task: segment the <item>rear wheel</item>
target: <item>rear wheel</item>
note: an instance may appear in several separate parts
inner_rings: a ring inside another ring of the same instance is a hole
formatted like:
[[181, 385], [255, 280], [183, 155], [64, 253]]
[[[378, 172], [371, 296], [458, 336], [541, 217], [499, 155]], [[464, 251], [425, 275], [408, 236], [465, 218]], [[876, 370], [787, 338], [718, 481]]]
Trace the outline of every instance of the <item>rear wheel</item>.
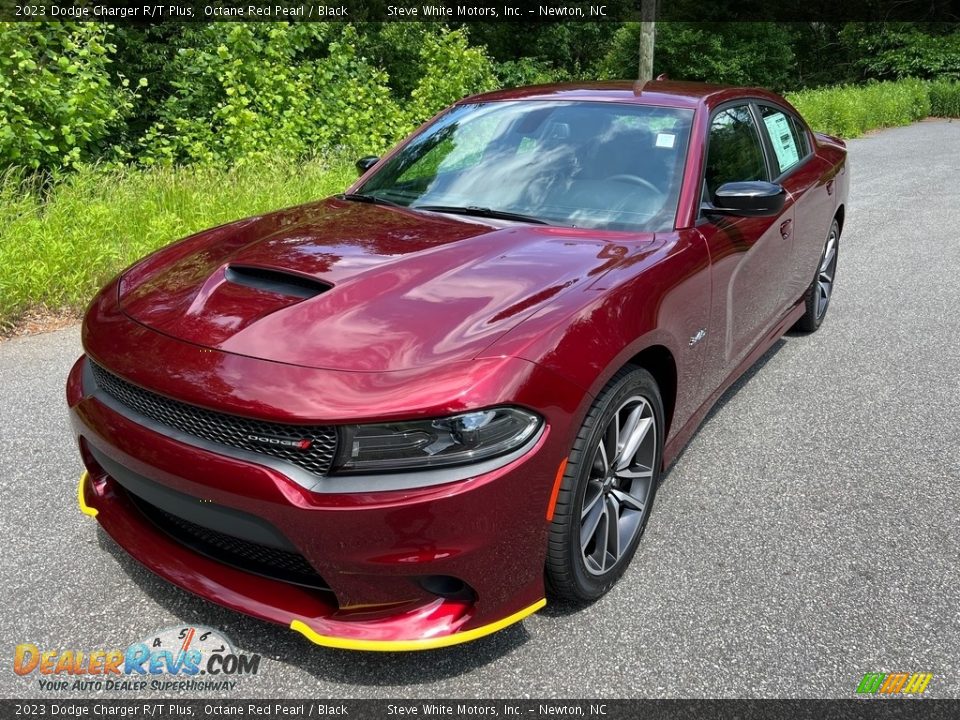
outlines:
[[806, 309], [804, 314], [795, 325], [796, 329], [806, 332], [814, 332], [819, 328], [826, 314], [832, 294], [836, 275], [838, 255], [840, 230], [838, 222], [835, 218], [832, 223], [821, 255], [816, 274], [804, 297]]
[[546, 569], [547, 582], [552, 595], [560, 600], [589, 601], [605, 594], [622, 575], [632, 558], [648, 521], [659, 479], [663, 440], [663, 405], [656, 382], [649, 372], [640, 368], [628, 368], [617, 373], [595, 401], [582, 425], [569, 458], [559, 493], [550, 530]]

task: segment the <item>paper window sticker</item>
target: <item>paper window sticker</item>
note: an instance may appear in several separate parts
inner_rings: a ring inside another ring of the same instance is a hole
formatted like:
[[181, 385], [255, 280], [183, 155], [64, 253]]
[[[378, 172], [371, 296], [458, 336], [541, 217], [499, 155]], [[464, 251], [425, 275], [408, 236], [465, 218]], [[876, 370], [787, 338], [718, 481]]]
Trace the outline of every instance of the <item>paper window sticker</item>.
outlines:
[[657, 134], [655, 145], [659, 148], [674, 148], [676, 136], [671, 133], [664, 133], [662, 132]]

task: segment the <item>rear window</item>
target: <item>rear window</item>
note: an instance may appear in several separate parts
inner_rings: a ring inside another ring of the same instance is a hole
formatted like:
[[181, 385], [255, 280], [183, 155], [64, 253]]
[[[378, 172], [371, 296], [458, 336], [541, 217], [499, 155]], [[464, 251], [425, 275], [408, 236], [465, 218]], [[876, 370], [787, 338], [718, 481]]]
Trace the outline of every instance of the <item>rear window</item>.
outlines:
[[773, 106], [761, 105], [760, 110], [763, 121], [773, 148], [776, 162], [779, 170], [778, 174], [782, 174], [798, 164], [807, 155], [806, 135], [798, 121], [793, 115]]

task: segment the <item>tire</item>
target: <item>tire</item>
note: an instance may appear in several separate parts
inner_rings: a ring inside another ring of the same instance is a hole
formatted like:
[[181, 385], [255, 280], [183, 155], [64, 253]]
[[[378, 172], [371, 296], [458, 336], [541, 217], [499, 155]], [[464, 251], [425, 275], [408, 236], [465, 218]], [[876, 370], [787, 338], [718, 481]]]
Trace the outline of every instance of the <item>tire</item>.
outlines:
[[[642, 368], [628, 366], [615, 375], [595, 400], [581, 426], [568, 459], [549, 532], [546, 567], [548, 593], [555, 599], [580, 603], [590, 602], [604, 595], [623, 574], [635, 553], [649, 518], [660, 477], [664, 430], [663, 404], [658, 387], [652, 375]], [[629, 459], [631, 439], [635, 445], [642, 438]], [[630, 432], [632, 420], [637, 419], [634, 432]], [[618, 522], [610, 522], [613, 513], [617, 513]], [[620, 438], [613, 441], [618, 426]], [[609, 534], [616, 528], [616, 537]]]
[[835, 282], [839, 249], [840, 231], [838, 222], [835, 218], [832, 223], [819, 260], [813, 280], [804, 295], [805, 313], [793, 327], [799, 331], [811, 333], [816, 331], [822, 323], [830, 303]]

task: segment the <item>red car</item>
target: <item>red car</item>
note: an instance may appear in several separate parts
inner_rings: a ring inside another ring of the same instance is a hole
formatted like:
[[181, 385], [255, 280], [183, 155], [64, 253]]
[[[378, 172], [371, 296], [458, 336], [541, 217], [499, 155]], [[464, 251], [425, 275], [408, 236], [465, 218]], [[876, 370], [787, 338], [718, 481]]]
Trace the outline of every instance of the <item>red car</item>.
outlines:
[[648, 520], [660, 478], [723, 391], [788, 329], [817, 330], [829, 305], [849, 185], [843, 142], [811, 131], [793, 107], [767, 91], [663, 81], [534, 87], [469, 97], [443, 112], [382, 159], [363, 158], [361, 179], [343, 195], [211, 229], [168, 246], [125, 271], [95, 298], [83, 324], [84, 354], [69, 375], [67, 398], [84, 465], [78, 501], [129, 554], [166, 580], [221, 605], [294, 628], [321, 645], [370, 650], [414, 650], [465, 642], [518, 621], [554, 598], [588, 602], [606, 592], [628, 567]]

